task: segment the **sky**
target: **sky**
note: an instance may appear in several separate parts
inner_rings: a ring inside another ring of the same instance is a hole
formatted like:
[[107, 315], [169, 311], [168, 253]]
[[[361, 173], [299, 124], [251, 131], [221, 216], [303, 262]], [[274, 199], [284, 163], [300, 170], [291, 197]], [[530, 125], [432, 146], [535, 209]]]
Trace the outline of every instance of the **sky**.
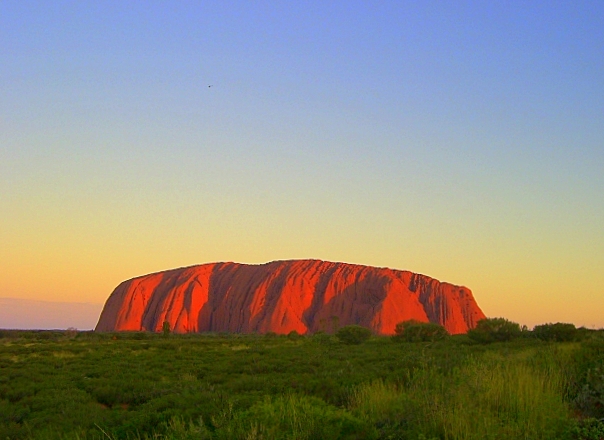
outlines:
[[[531, 326], [549, 321], [604, 328], [604, 1], [380, 1], [68, 1], [3, 0], [0, 4], [0, 297], [40, 304], [63, 303], [65, 328], [80, 317], [69, 304], [90, 304], [99, 309], [120, 281], [151, 272], [208, 262], [262, 263], [275, 260], [311, 258], [409, 270], [470, 288], [485, 314]], [[41, 327], [39, 316], [33, 313], [0, 326]]]

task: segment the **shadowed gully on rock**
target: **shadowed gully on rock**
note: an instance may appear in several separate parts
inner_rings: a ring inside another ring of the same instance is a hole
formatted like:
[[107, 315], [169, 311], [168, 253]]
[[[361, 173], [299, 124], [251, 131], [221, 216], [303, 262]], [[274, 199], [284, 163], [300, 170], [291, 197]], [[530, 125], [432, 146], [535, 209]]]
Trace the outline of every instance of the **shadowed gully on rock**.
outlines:
[[319, 331], [334, 331], [337, 327], [352, 324], [368, 327], [378, 334], [393, 334], [397, 323], [410, 319], [441, 324], [452, 334], [465, 333], [485, 317], [468, 288], [441, 282], [426, 276], [398, 270], [316, 260], [291, 260], [255, 265], [232, 263], [214, 263], [175, 269], [139, 277], [121, 283], [108, 298], [95, 331], [161, 331], [163, 323], [167, 321], [174, 332], [183, 333], [193, 332], [288, 333], [294, 330], [301, 334]]

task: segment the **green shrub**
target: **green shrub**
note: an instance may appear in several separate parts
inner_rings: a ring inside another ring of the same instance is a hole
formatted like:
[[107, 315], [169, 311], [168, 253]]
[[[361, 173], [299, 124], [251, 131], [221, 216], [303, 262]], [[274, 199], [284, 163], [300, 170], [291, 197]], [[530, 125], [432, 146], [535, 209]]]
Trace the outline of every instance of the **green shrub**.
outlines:
[[297, 340], [301, 338], [302, 336], [295, 330], [291, 330], [287, 335], [288, 339], [293, 340]]
[[353, 389], [347, 406], [357, 418], [369, 421], [379, 429], [380, 438], [431, 438], [454, 439], [537, 439], [546, 440], [560, 438], [569, 425], [569, 411], [563, 397], [564, 381], [561, 373], [553, 360], [543, 365], [537, 366], [534, 359], [527, 359], [527, 351], [519, 356], [511, 354], [503, 356], [495, 351], [467, 361], [464, 365], [452, 370], [443, 371], [428, 363], [408, 377], [405, 384], [378, 381], [362, 384]]
[[568, 369], [569, 379], [569, 386], [567, 391], [567, 395], [581, 415], [585, 417], [604, 418], [604, 340], [591, 339], [578, 344], [573, 344], [568, 346], [578, 346], [577, 350], [573, 350], [573, 357]]
[[332, 339], [332, 335], [330, 335], [322, 331], [316, 331], [312, 336], [312, 341], [321, 344], [328, 344], [330, 343]]
[[348, 412], [327, 404], [319, 398], [307, 396], [288, 395], [272, 398], [268, 397], [253, 406], [248, 410], [236, 413], [232, 421], [224, 428], [217, 431], [215, 436], [220, 439], [295, 439], [299, 440], [312, 439], [369, 439], [376, 438], [376, 432], [371, 425], [355, 417]]
[[371, 330], [361, 326], [357, 325], [349, 325], [341, 328], [337, 331], [336, 336], [341, 342], [347, 344], [356, 345], [361, 344], [367, 340], [372, 334]]
[[381, 380], [377, 380], [369, 383], [361, 384], [353, 389], [349, 397], [348, 406], [353, 413], [360, 418], [368, 420], [373, 424], [383, 426], [393, 421], [400, 420], [405, 413], [407, 409], [404, 404], [407, 397], [403, 391], [399, 390], [395, 384], [385, 382]]
[[574, 440], [600, 440], [604, 438], [604, 421], [599, 420], [594, 418], [589, 418], [579, 421], [571, 430], [571, 438]]
[[[563, 398], [564, 381], [561, 373], [552, 362], [540, 367], [533, 366], [522, 357], [508, 356], [504, 358], [497, 354], [490, 356], [486, 355], [481, 360], [472, 360], [458, 371], [453, 373], [453, 377], [441, 376], [441, 386], [437, 385], [439, 375], [427, 375], [425, 382], [419, 377], [416, 390], [431, 397], [421, 405], [426, 410], [437, 410], [434, 419], [451, 438], [461, 438], [484, 439], [488, 438], [533, 439], [557, 439], [565, 428], [569, 417], [568, 408]], [[445, 387], [449, 396], [447, 405], [439, 406]], [[451, 381], [456, 385], [448, 385]]]
[[532, 334], [537, 338], [546, 341], [566, 342], [576, 340], [579, 335], [578, 331], [574, 324], [564, 323], [548, 323], [540, 325], [534, 327]]
[[596, 366], [588, 370], [583, 381], [582, 382], [578, 393], [575, 399], [575, 403], [582, 412], [583, 414], [594, 417], [604, 417], [604, 368], [601, 366]]
[[[352, 347], [339, 342], [335, 335], [317, 334], [293, 342], [286, 337], [268, 338], [244, 334], [172, 334], [165, 339], [160, 332], [80, 333], [73, 339], [65, 338], [64, 332], [8, 331], [0, 342], [0, 439], [57, 440], [181, 440], [197, 438], [229, 438], [229, 428], [250, 439], [275, 433], [276, 438], [343, 437], [356, 428], [360, 438], [371, 438], [375, 429], [380, 439], [571, 439], [571, 429], [581, 427], [586, 432], [595, 429], [591, 424], [577, 425], [574, 416], [604, 418], [604, 332], [594, 330], [586, 341], [567, 344], [545, 344], [533, 337], [504, 344], [472, 345], [466, 335], [456, 335], [436, 344], [407, 344], [403, 349], [386, 337], [372, 337], [371, 343]], [[315, 430], [295, 430], [287, 418], [294, 415], [300, 420], [309, 420]], [[294, 403], [288, 402], [287, 392], [295, 392]], [[270, 395], [270, 404], [265, 404], [265, 395]], [[329, 340], [326, 345], [314, 341]]]
[[163, 427], [166, 431], [166, 433], [163, 439], [168, 440], [204, 440], [212, 438], [211, 432], [205, 425], [202, 418], [200, 418], [199, 423], [187, 423], [180, 417], [175, 416], [169, 422], [164, 422]]
[[519, 338], [522, 334], [522, 332], [519, 324], [508, 320], [504, 318], [486, 318], [479, 321], [476, 327], [468, 332], [468, 337], [476, 342], [485, 343], [499, 342], [508, 341]]
[[163, 336], [168, 337], [171, 331], [170, 327], [170, 323], [168, 321], [164, 321], [162, 327]]
[[445, 328], [439, 324], [427, 322], [421, 322], [414, 320], [409, 320], [397, 324], [395, 328], [395, 334], [392, 339], [397, 342], [401, 341], [410, 342], [432, 342], [446, 338], [449, 334]]

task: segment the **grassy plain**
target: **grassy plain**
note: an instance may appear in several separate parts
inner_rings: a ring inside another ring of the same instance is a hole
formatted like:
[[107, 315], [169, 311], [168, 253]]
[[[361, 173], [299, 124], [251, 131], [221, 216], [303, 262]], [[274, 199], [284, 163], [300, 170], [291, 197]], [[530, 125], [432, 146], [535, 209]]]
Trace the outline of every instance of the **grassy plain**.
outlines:
[[326, 333], [307, 337], [264, 335], [163, 335], [144, 333], [24, 332], [0, 330], [0, 439], [429, 439], [604, 439], [604, 424], [595, 420], [604, 416], [604, 339], [601, 332], [592, 332], [584, 342], [548, 343], [526, 337], [509, 343], [475, 344], [462, 335], [433, 343], [396, 343], [386, 337], [373, 337], [361, 345], [345, 345]]

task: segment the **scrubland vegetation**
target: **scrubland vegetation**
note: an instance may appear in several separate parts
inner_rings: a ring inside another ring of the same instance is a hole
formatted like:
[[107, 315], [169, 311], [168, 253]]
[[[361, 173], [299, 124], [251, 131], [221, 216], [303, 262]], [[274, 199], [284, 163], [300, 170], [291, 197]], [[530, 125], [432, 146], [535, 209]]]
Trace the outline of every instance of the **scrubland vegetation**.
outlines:
[[136, 333], [48, 332], [0, 331], [0, 439], [448, 439], [562, 439], [595, 440], [604, 438], [604, 377], [604, 332], [550, 324], [528, 331], [506, 320], [483, 323], [469, 335], [449, 336], [441, 330], [415, 322], [399, 326], [396, 337], [376, 337], [357, 327], [340, 329], [335, 335], [245, 335], [223, 334], [187, 335]]

